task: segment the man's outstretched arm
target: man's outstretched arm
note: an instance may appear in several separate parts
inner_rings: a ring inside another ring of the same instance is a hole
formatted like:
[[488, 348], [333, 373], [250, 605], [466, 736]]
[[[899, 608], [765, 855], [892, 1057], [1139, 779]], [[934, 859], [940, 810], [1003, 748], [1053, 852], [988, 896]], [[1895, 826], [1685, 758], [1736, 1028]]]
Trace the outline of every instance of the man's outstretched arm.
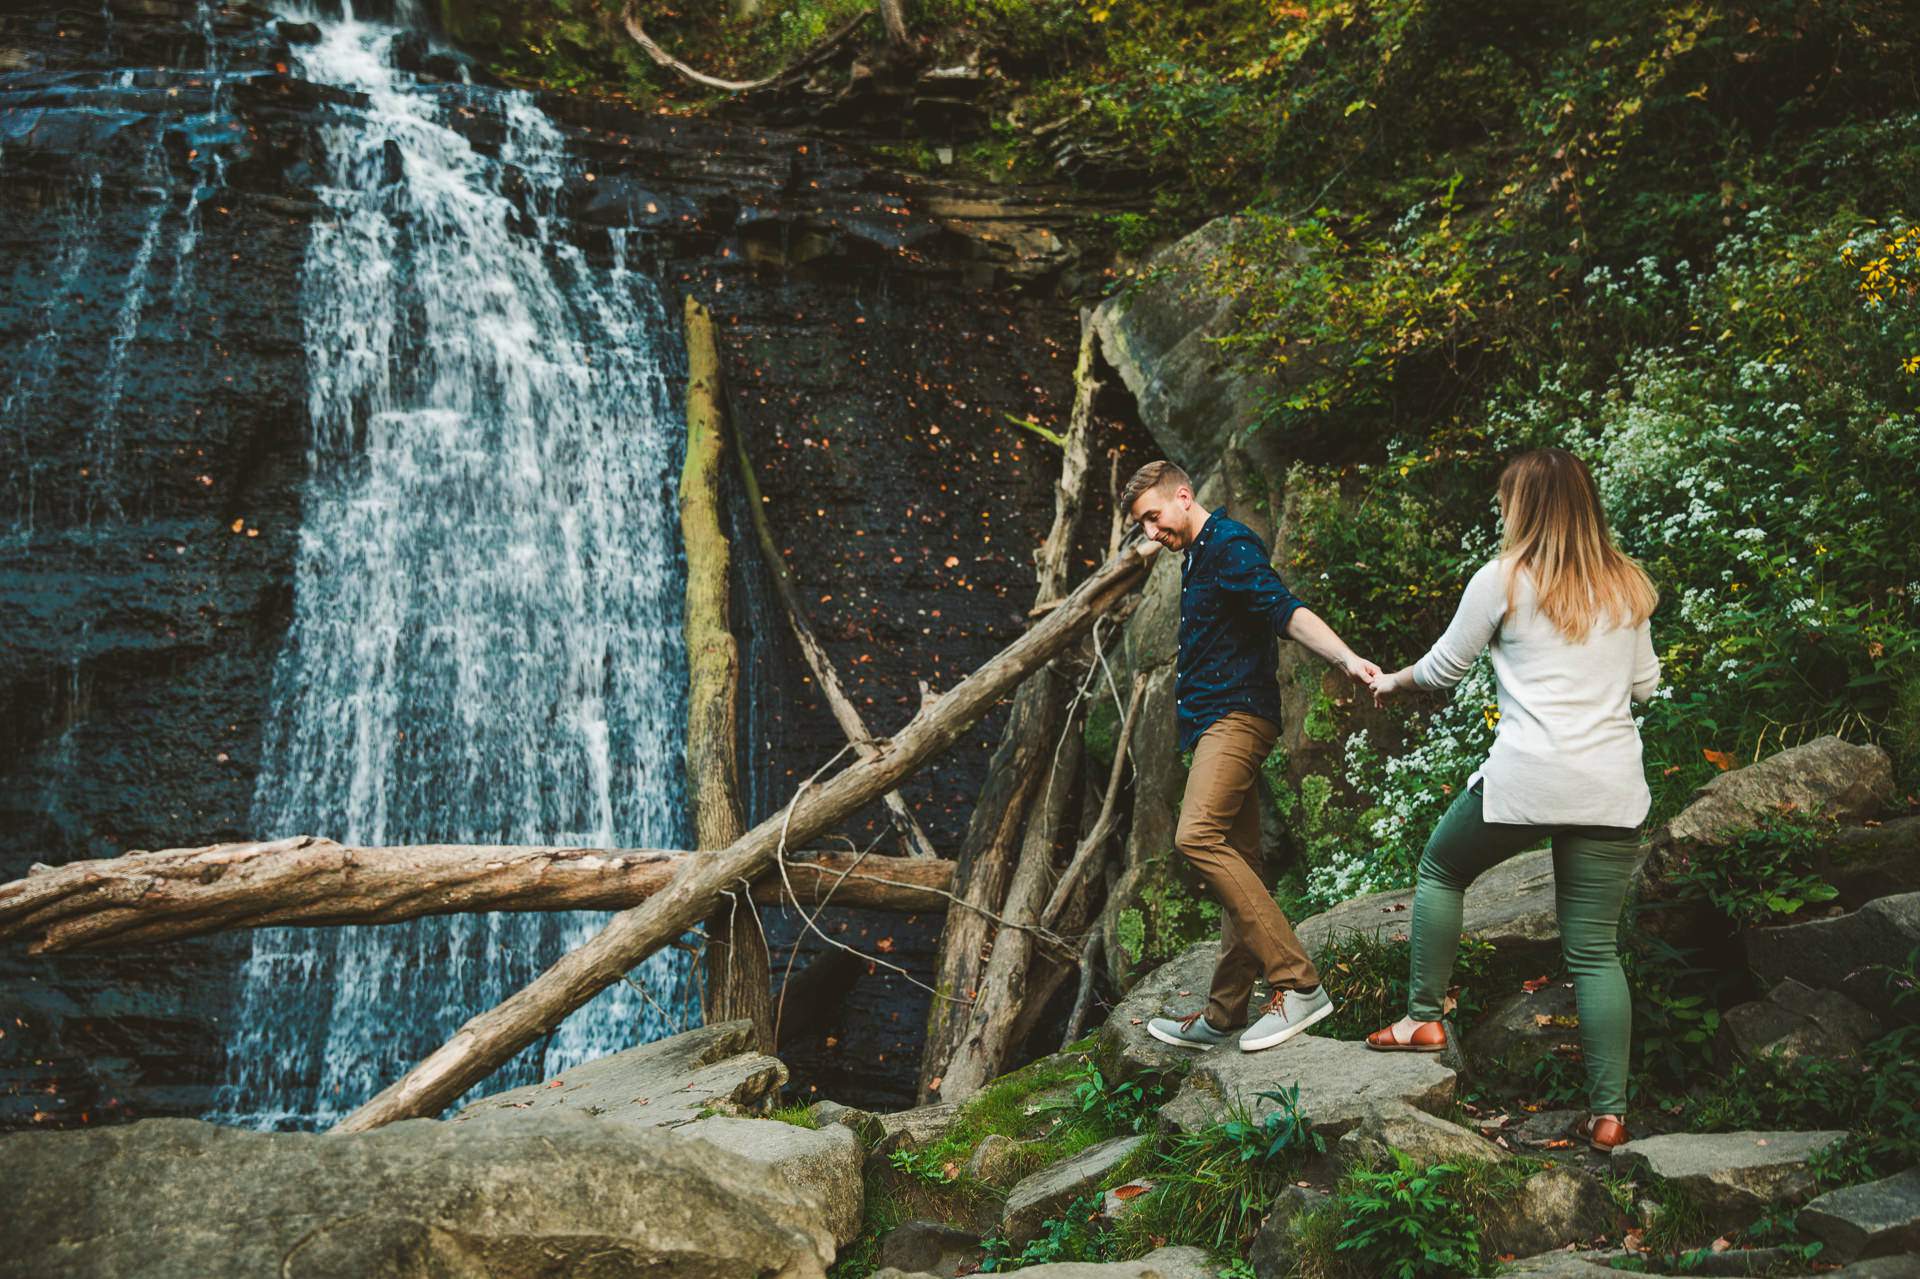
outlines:
[[1348, 674], [1355, 682], [1368, 683], [1380, 674], [1378, 666], [1361, 658], [1319, 617], [1290, 591], [1265, 557], [1264, 550], [1243, 537], [1230, 546], [1220, 576], [1222, 586], [1239, 595], [1253, 612], [1268, 619], [1276, 635], [1293, 639]]
[[1302, 606], [1293, 610], [1286, 634], [1332, 664], [1338, 666], [1357, 682], [1366, 683], [1378, 677], [1381, 671], [1375, 664], [1359, 657], [1324, 620], [1308, 608]]

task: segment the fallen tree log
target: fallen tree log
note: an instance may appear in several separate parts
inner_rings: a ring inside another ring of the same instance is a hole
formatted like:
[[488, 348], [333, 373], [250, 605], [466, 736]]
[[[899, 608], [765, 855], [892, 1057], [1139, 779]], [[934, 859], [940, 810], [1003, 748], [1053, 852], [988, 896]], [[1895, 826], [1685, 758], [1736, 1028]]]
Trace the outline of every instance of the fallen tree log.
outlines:
[[721, 890], [738, 880], [753, 881], [777, 862], [783, 847], [806, 842], [840, 822], [944, 750], [1032, 672], [1077, 641], [1105, 613], [1144, 582], [1156, 543], [1131, 544], [1086, 580], [1057, 610], [922, 711], [870, 759], [858, 761], [826, 782], [804, 784], [786, 808], [761, 823], [727, 849], [690, 859], [672, 882], [641, 905], [616, 915], [597, 936], [565, 955], [529, 985], [496, 1007], [471, 1019], [443, 1046], [344, 1120], [334, 1131], [365, 1131], [402, 1118], [436, 1115], [455, 1099], [661, 946], [668, 945], [708, 913]]
[[[133, 853], [45, 868], [0, 886], [0, 941], [25, 942], [30, 954], [159, 944], [216, 932], [262, 927], [391, 923], [428, 915], [503, 911], [625, 910], [644, 902], [705, 853], [678, 850], [468, 845], [353, 847], [311, 835], [285, 839]], [[833, 905], [906, 912], [945, 910], [954, 865], [949, 859], [866, 856], [837, 851], [788, 852], [788, 876], [800, 905], [819, 906], [837, 883]], [[751, 899], [766, 906], [791, 900], [777, 872], [753, 880]]]

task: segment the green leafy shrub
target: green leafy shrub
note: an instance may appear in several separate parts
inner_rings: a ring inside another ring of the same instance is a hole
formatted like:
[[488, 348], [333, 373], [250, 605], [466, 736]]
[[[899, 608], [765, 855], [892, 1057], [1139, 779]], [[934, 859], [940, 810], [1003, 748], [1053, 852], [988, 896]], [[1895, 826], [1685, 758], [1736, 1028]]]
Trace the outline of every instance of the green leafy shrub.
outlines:
[[1838, 891], [1813, 871], [1813, 855], [1832, 835], [1833, 823], [1798, 813], [1768, 816], [1757, 826], [1721, 843], [1681, 850], [1665, 878], [1680, 901], [1705, 901], [1739, 928], [1777, 922], [1777, 917], [1792, 915], [1808, 904], [1831, 901]]
[[1480, 1238], [1475, 1220], [1451, 1191], [1450, 1182], [1462, 1172], [1456, 1165], [1438, 1164], [1420, 1170], [1406, 1152], [1395, 1150], [1395, 1168], [1354, 1173], [1344, 1182], [1338, 1198], [1345, 1237], [1336, 1245], [1337, 1251], [1350, 1253], [1369, 1273], [1407, 1279], [1478, 1274], [1482, 1265]]

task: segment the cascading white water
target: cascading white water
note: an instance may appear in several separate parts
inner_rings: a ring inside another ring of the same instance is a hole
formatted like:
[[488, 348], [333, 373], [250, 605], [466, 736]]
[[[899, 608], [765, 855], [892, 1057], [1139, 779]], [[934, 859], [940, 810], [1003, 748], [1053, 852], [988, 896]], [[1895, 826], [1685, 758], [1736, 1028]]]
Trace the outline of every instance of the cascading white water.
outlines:
[[[252, 822], [261, 838], [311, 832], [358, 844], [477, 842], [679, 846], [682, 835], [685, 658], [674, 479], [684, 432], [672, 379], [684, 375], [675, 322], [648, 276], [591, 265], [552, 217], [567, 155], [561, 135], [524, 94], [498, 94], [499, 152], [485, 155], [449, 124], [451, 103], [390, 64], [397, 29], [349, 17], [321, 22], [323, 40], [298, 52], [304, 77], [365, 94], [365, 110], [341, 110], [325, 130], [327, 216], [317, 220], [301, 279], [313, 434], [296, 571], [294, 618], [277, 669]], [[600, 926], [603, 914], [449, 916], [394, 926], [256, 932], [229, 1047], [223, 1118], [264, 1127], [325, 1125], [352, 1109]], [[684, 958], [669, 949], [581, 1010], [486, 1085], [497, 1089], [678, 1029], [688, 983]]]

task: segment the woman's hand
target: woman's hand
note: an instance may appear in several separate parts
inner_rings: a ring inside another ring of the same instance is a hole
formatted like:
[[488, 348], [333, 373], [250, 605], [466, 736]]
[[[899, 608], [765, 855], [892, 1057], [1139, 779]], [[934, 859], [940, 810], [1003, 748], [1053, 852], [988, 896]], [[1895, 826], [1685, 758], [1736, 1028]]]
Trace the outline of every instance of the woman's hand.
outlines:
[[1410, 685], [1407, 670], [1396, 672], [1379, 674], [1369, 684], [1376, 707], [1384, 706], [1386, 698], [1400, 692], [1404, 692]]

